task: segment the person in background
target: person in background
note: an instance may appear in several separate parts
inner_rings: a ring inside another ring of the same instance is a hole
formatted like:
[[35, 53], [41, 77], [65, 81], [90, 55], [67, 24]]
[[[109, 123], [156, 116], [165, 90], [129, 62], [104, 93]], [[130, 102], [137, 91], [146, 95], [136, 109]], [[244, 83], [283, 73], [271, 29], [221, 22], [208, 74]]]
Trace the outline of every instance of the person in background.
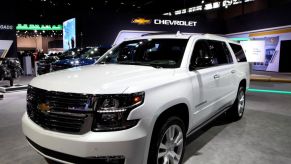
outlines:
[[75, 40], [73, 36], [71, 39], [71, 48], [75, 48]]
[[20, 62], [21, 66], [22, 69], [23, 67], [23, 52], [19, 52], [18, 50], [17, 55], [17, 56]]

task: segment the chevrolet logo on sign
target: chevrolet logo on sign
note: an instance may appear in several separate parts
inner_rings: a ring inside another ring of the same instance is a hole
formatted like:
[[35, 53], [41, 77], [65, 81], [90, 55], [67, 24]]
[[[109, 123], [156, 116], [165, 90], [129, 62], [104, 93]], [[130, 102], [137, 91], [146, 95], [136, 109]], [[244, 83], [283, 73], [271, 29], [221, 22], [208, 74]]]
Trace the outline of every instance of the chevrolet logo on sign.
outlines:
[[37, 108], [42, 112], [48, 112], [50, 109], [50, 107], [48, 103], [42, 103], [38, 104]]
[[136, 19], [132, 19], [132, 23], [134, 23], [140, 25], [146, 25], [151, 23], [151, 20], [150, 19], [140, 18], [134, 18]]

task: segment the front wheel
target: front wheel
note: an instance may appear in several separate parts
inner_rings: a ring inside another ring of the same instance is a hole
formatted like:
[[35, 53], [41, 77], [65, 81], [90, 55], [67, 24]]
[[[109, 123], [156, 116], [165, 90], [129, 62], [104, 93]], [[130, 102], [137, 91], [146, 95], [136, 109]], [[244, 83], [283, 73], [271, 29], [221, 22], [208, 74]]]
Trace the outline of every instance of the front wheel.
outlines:
[[9, 80], [10, 86], [13, 86], [14, 84], [14, 79], [11, 77]]
[[185, 126], [183, 122], [180, 118], [176, 117], [171, 117], [160, 126], [156, 128], [153, 134], [151, 143], [150, 148], [149, 156], [148, 160], [148, 164], [181, 164], [183, 159], [185, 142], [186, 141], [185, 130]]
[[234, 120], [235, 121], [240, 120], [243, 116], [245, 108], [245, 88], [241, 86], [240, 86], [238, 90], [237, 96], [235, 101], [232, 107], [231, 107], [227, 113], [230, 119]]

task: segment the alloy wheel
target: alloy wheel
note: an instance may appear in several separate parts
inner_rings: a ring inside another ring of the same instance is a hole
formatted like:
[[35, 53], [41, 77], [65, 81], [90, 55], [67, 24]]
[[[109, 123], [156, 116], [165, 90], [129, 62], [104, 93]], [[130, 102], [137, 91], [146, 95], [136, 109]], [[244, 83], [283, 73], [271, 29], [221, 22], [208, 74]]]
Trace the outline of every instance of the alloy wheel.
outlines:
[[157, 159], [157, 163], [160, 164], [179, 164], [180, 162], [183, 150], [183, 142], [184, 138], [182, 130], [178, 125], [172, 125], [167, 129], [163, 135], [162, 139], [159, 145], [159, 147]]
[[238, 113], [240, 117], [242, 116], [244, 111], [245, 105], [245, 94], [243, 90], [240, 90], [239, 94], [238, 95]]

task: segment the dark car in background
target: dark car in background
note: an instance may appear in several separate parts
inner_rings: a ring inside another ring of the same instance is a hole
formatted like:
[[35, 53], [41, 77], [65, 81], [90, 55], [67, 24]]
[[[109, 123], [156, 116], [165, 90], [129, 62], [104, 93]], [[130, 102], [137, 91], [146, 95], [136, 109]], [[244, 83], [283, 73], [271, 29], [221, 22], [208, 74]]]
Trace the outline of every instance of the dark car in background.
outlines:
[[75, 48], [68, 50], [62, 53], [55, 54], [51, 54], [43, 59], [39, 60], [38, 64], [37, 65], [38, 68], [37, 69], [38, 74], [40, 75], [51, 72], [52, 70], [52, 63], [56, 62], [60, 60], [69, 59], [84, 53], [88, 51], [91, 48]]
[[77, 55], [76, 54], [73, 58], [69, 58], [57, 61], [52, 64], [52, 71], [56, 71], [74, 67], [89, 65], [93, 64], [110, 48], [104, 47], [95, 47], [91, 48], [87, 51], [85, 53], [81, 53]]
[[14, 58], [0, 58], [0, 80], [9, 80], [10, 84], [10, 86], [13, 86], [14, 79], [19, 77], [19, 76], [23, 74], [23, 69], [22, 71], [21, 65], [18, 59]]

